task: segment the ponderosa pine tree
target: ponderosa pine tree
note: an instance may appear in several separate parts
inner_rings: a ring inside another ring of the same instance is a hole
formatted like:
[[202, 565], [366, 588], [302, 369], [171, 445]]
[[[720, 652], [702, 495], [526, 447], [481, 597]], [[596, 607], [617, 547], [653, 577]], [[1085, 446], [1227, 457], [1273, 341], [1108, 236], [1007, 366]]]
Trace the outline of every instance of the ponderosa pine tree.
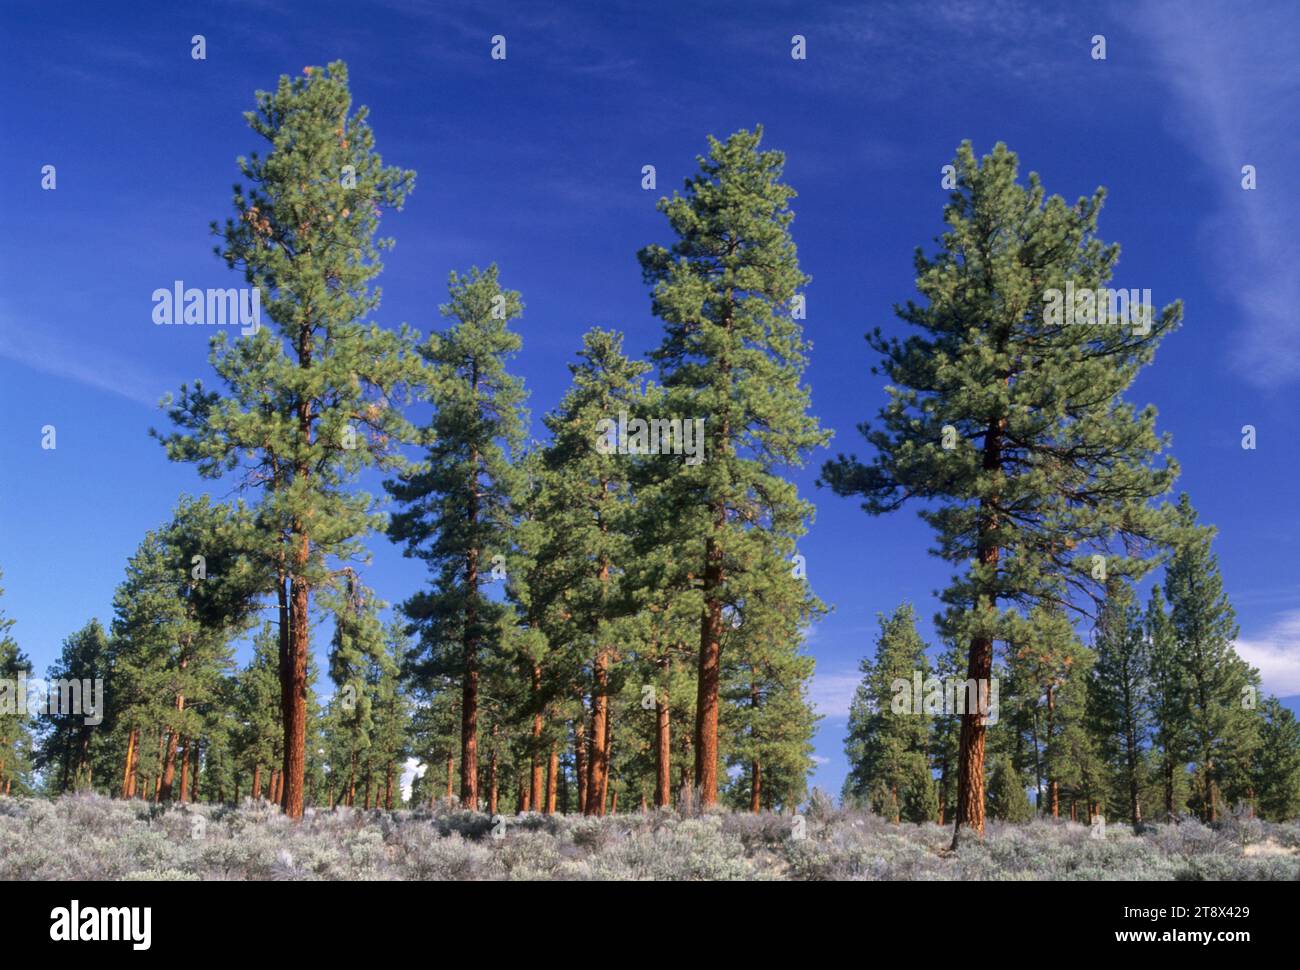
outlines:
[[214, 505], [206, 495], [197, 499], [182, 497], [170, 522], [161, 531], [165, 585], [157, 593], [162, 597], [173, 596], [181, 611], [167, 630], [175, 644], [168, 668], [167, 696], [173, 700], [165, 719], [168, 735], [160, 800], [171, 800], [177, 771], [176, 756], [181, 751], [181, 775], [186, 774], [185, 754], [202, 733], [206, 712], [219, 693], [223, 679], [233, 665], [232, 639], [247, 631], [266, 585], [249, 538], [253, 528], [248, 512], [241, 506]]
[[373, 724], [371, 732], [373, 763], [382, 776], [383, 807], [390, 810], [401, 807], [400, 782], [409, 748], [409, 729], [413, 711], [400, 676], [400, 666], [409, 646], [402, 625], [395, 621], [385, 627], [385, 653], [382, 660], [376, 660], [371, 666], [371, 690], [373, 698]]
[[[34, 766], [45, 775], [45, 788], [54, 794], [92, 787], [96, 757], [95, 743], [100, 734], [97, 726], [86, 722], [96, 716], [102, 725], [106, 712], [102, 706], [104, 694], [95, 699], [93, 686], [96, 679], [105, 683], [110, 653], [109, 639], [98, 619], [93, 619], [81, 629], [64, 639], [60, 656], [47, 672], [46, 679], [51, 684], [67, 684], [58, 693], [61, 709], [63, 697], [77, 700], [66, 709], [50, 710], [47, 716], [47, 727], [37, 747]], [[93, 706], [98, 699], [101, 708], [94, 711]]]
[[[4, 683], [0, 690], [0, 795], [25, 794], [30, 792], [30, 774], [33, 749], [30, 718], [27, 710], [18, 703], [16, 684], [19, 678], [31, 676], [31, 663], [10, 633], [15, 621], [7, 616], [0, 606], [0, 678]], [[4, 591], [0, 587], [0, 598]]]
[[348, 780], [343, 801], [349, 806], [353, 804], [359, 776], [366, 792], [366, 808], [370, 808], [369, 799], [372, 776], [372, 737], [376, 716], [375, 701], [380, 682], [395, 679], [397, 671], [390, 666], [384, 630], [377, 612], [382, 606], [355, 576], [349, 576], [343, 593], [334, 604], [335, 630], [330, 649], [328, 673], [336, 689], [335, 701], [331, 706], [331, 725], [338, 734], [332, 740], [342, 742], [346, 752], [346, 761], [331, 760], [335, 773], [346, 776]]
[[279, 609], [284, 751], [282, 805], [292, 818], [303, 810], [311, 592], [337, 579], [328, 561], [358, 554], [357, 538], [382, 524], [371, 497], [352, 486], [363, 466], [399, 470], [407, 465], [395, 445], [420, 439], [399, 408], [425, 376], [410, 332], [385, 330], [367, 321], [381, 295], [368, 285], [383, 267], [378, 256], [392, 241], [373, 239], [383, 208], [400, 208], [413, 183], [414, 173], [381, 164], [364, 106], [353, 110], [346, 65], [338, 60], [325, 68], [307, 67], [302, 78], [282, 76], [275, 92], [257, 92], [256, 109], [245, 114], [249, 126], [271, 146], [268, 154], [239, 159], [240, 173], [253, 187], [234, 191], [235, 218], [226, 221], [217, 253], [260, 291], [260, 304], [273, 323], [228, 344], [223, 333], [213, 337], [210, 360], [229, 394], [185, 387], [168, 414], [181, 431], [160, 436], [171, 459], [196, 462], [205, 478], [238, 471], [240, 489], [262, 491], [256, 517], [269, 579]]
[[1084, 776], [1080, 745], [1085, 729], [1088, 673], [1093, 662], [1093, 654], [1079, 640], [1062, 610], [1036, 606], [1010, 645], [1010, 676], [1021, 696], [1017, 700], [1037, 707], [1034, 760], [1041, 766], [1041, 776], [1045, 783], [1044, 797], [1039, 804], [1039, 812], [1058, 818], [1061, 812], [1062, 788], [1080, 783]]
[[1095, 663], [1092, 670], [1087, 699], [1089, 719], [1097, 737], [1100, 754], [1112, 768], [1123, 796], [1129, 819], [1135, 826], [1141, 826], [1142, 814], [1140, 796], [1143, 774], [1142, 751], [1146, 746], [1149, 731], [1150, 663], [1141, 611], [1134, 605], [1131, 587], [1116, 579], [1111, 583], [1094, 632]]
[[[958, 761], [963, 714], [945, 705], [943, 710], [932, 717], [929, 750], [930, 763], [937, 773], [936, 784], [937, 807], [935, 819], [942, 826], [951, 816], [956, 802]], [[949, 640], [935, 662], [933, 675], [944, 685], [965, 683], [966, 652], [960, 642]]]
[[[569, 670], [578, 672], [591, 699], [589, 746], [585, 763], [587, 792], [607, 790], [610, 757], [604, 739], [610, 727], [610, 698], [619, 689], [610, 679], [611, 666], [621, 660], [610, 625], [633, 610], [626, 581], [633, 554], [634, 531], [631, 491], [638, 456], [626, 453], [602, 434], [606, 421], [618, 423], [622, 413], [632, 419], [644, 417], [643, 376], [649, 367], [623, 355], [621, 333], [593, 328], [584, 335], [578, 362], [570, 365], [572, 384], [557, 408], [543, 419], [553, 438], [540, 458], [546, 482], [541, 517], [546, 525], [546, 540], [537, 553], [546, 579], [537, 593], [551, 603], [548, 613], [551, 640], [562, 653], [556, 656]], [[604, 798], [591, 798], [584, 807], [585, 814], [604, 815]]]
[[234, 716], [238, 726], [235, 737], [236, 761], [239, 767], [235, 786], [236, 802], [246, 793], [254, 800], [260, 799], [265, 787], [270, 785], [271, 774], [282, 764], [283, 727], [280, 700], [279, 653], [280, 638], [277, 628], [270, 622], [263, 624], [253, 640], [253, 655], [248, 664], [237, 673]]
[[1254, 787], [1259, 814], [1267, 819], [1281, 822], [1294, 820], [1300, 817], [1300, 724], [1293, 713], [1282, 705], [1275, 697], [1269, 697], [1260, 708], [1261, 719], [1259, 744], [1254, 751]]
[[[1217, 819], [1219, 794], [1231, 779], [1238, 783], [1233, 794], [1242, 795], [1243, 772], [1258, 741], [1258, 674], [1236, 654], [1233, 644], [1238, 633], [1233, 610], [1224, 591], [1216, 556], [1210, 551], [1214, 530], [1196, 525], [1197, 516], [1186, 493], [1179, 498], [1178, 510], [1187, 538], [1179, 544], [1166, 568], [1165, 591], [1170, 607], [1169, 622], [1174, 640], [1175, 662], [1186, 697], [1186, 713], [1190, 729], [1191, 753], [1201, 785], [1197, 795], [1203, 819], [1212, 822]], [[1232, 778], [1231, 766], [1237, 766], [1236, 779]]]
[[147, 769], [155, 732], [161, 732], [161, 755], [156, 765], [156, 788], [148, 797], [171, 800], [184, 739], [199, 740], [208, 710], [232, 662], [231, 640], [246, 630], [266, 583], [253, 545], [250, 514], [240, 506], [214, 505], [206, 496], [196, 499], [183, 496], [168, 524], [147, 534], [128, 564], [125, 578], [115, 593], [111, 646], [107, 653], [109, 673], [106, 688], [112, 700], [112, 722], [124, 752], [120, 787], [124, 798], [134, 794], [141, 767]]
[[988, 798], [988, 813], [991, 818], [1020, 823], [1028, 821], [1034, 816], [1028, 799], [1024, 782], [1010, 755], [1004, 754], [994, 758], [990, 776]]
[[788, 561], [771, 557], [765, 562], [754, 562], [743, 579], [744, 594], [735, 607], [736, 622], [725, 628], [722, 699], [727, 706], [723, 722], [732, 738], [724, 755], [733, 782], [729, 789], [729, 801], [754, 813], [780, 805], [793, 808], [807, 797], [807, 776], [813, 768], [811, 743], [818, 719], [806, 696], [816, 662], [801, 650], [806, 628], [825, 612], [825, 606], [813, 596], [801, 570]]
[[443, 316], [455, 321], [447, 331], [432, 334], [421, 350], [431, 370], [430, 399], [436, 409], [428, 434], [433, 439], [423, 464], [384, 484], [403, 509], [392, 516], [389, 537], [405, 546], [404, 554], [424, 560], [433, 576], [433, 588], [410, 597], [401, 607], [419, 633], [421, 656], [416, 673], [426, 678], [451, 674], [461, 685], [460, 798], [465, 808], [478, 808], [478, 721], [481, 654], [500, 651], [501, 604], [482, 595], [481, 586], [492, 581], [492, 556], [505, 556], [511, 545], [513, 507], [523, 487], [514, 461], [523, 446], [527, 420], [523, 381], [507, 372], [507, 361], [519, 351], [522, 340], [508, 325], [523, 313], [519, 293], [501, 288], [496, 264], [481, 271], [475, 266], [467, 275], [450, 273], [450, 302], [439, 307]]
[[[901, 604], [890, 617], [878, 616], [880, 628], [874, 661], [863, 657], [860, 666], [863, 676], [850, 707], [846, 748], [850, 771], [845, 783], [846, 796], [871, 803], [872, 810], [896, 823], [901, 821], [904, 802], [919, 803], [915, 795], [909, 795], [908, 786], [924, 776], [930, 788], [928, 758], [930, 715], [927, 711], [925, 684], [930, 675], [930, 665], [925, 653], [925, 645], [915, 627], [915, 612], [910, 604]], [[930, 821], [931, 813], [908, 819], [914, 822]], [[916, 690], [918, 672], [923, 691], [918, 697]]]
[[[1178, 468], [1172, 460], [1156, 461], [1165, 441], [1155, 431], [1155, 409], [1135, 410], [1122, 396], [1182, 315], [1180, 303], [1124, 321], [1092, 303], [1093, 316], [1055, 314], [1053, 292], [1094, 293], [1108, 285], [1119, 251], [1094, 236], [1104, 189], [1070, 207], [1059, 195], [1047, 199], [1036, 173], [1025, 188], [1017, 182], [1018, 158], [1000, 143], [981, 162], [964, 142], [955, 159], [957, 186], [944, 213], [947, 226], [935, 258], [916, 253], [917, 287], [927, 303], [897, 308], [898, 317], [922, 331], [899, 341], [875, 331], [867, 337], [890, 381], [880, 427], [859, 426], [876, 453], [868, 465], [844, 454], [824, 466], [822, 480], [841, 495], [860, 495], [869, 514], [891, 513], [913, 498], [926, 503], [920, 515], [937, 531], [939, 556], [968, 570], [943, 595], [969, 647], [968, 678], [986, 682], [992, 673], [994, 641], [1008, 639], [1018, 615], [1000, 605], [1067, 601], [1080, 592], [1098, 599], [1095, 556], [1102, 556], [1108, 573], [1138, 577], [1155, 565], [1156, 543], [1168, 540], [1173, 510], [1148, 503], [1169, 490]], [[955, 845], [963, 826], [983, 832], [985, 718], [975, 711], [963, 716]]]
[[1192, 757], [1191, 716], [1178, 642], [1168, 613], [1161, 586], [1157, 584], [1152, 588], [1144, 617], [1149, 667], [1150, 708], [1154, 757], [1158, 774], [1163, 814], [1161, 821], [1172, 822], [1184, 809], [1186, 765]]
[[546, 623], [548, 563], [541, 554], [548, 544], [551, 533], [546, 517], [548, 478], [540, 449], [532, 448], [519, 461], [521, 472], [521, 491], [516, 501], [512, 546], [506, 557], [505, 593], [515, 609], [507, 619], [509, 651], [528, 689], [519, 712], [528, 717], [529, 803], [534, 811], [553, 811], [555, 772], [549, 762], [558, 749], [559, 737], [552, 716], [557, 682]]
[[686, 181], [685, 193], [657, 203], [678, 238], [671, 248], [651, 244], [638, 254], [645, 281], [653, 286], [652, 309], [665, 323], [665, 340], [654, 354], [667, 395], [665, 419], [705, 419], [703, 461], [676, 467], [664, 490], [690, 530], [701, 515], [708, 521], [692, 573], [700, 581], [703, 600], [699, 649], [695, 737], [695, 780], [703, 808], [716, 804], [719, 766], [718, 731], [723, 613], [731, 584], [768, 550], [787, 561], [813, 510], [777, 469], [801, 465], [810, 449], [826, 444], [830, 436], [809, 413], [809, 391], [801, 382], [809, 346], [803, 338], [801, 289], [810, 279], [801, 272], [790, 230], [792, 189], [780, 181], [785, 157], [777, 151], [760, 151], [762, 127], [738, 132], [722, 142], [710, 137], [708, 157], [699, 157], [700, 172]]

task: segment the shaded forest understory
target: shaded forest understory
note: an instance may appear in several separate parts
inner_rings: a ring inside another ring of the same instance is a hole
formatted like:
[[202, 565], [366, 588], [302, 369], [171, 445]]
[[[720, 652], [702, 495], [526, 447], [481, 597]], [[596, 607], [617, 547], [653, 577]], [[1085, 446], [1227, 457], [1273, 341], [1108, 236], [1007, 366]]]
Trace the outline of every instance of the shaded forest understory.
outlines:
[[1101, 839], [1085, 825], [1044, 819], [1021, 825], [990, 821], [985, 839], [965, 838], [955, 853], [947, 851], [952, 832], [934, 824], [893, 824], [867, 813], [815, 805], [803, 818], [801, 839], [792, 816], [717, 812], [693, 817], [664, 812], [603, 817], [522, 815], [495, 824], [489, 816], [447, 804], [415, 811], [308, 810], [297, 824], [271, 806], [171, 808], [92, 795], [67, 795], [53, 801], [26, 798], [0, 799], [0, 879], [237, 880], [458, 880], [481, 879], [574, 880], [1291, 880], [1300, 878], [1300, 825], [1231, 817], [1211, 827], [1190, 818], [1178, 824], [1145, 826], [1138, 836], [1127, 826], [1109, 825]]

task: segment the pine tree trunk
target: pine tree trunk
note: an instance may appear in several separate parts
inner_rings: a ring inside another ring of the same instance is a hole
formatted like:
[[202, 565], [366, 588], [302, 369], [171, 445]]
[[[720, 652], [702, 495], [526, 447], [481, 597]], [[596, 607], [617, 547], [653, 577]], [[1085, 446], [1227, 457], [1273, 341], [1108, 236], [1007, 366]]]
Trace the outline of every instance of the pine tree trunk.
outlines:
[[393, 810], [393, 789], [394, 767], [391, 763], [387, 766], [386, 773], [385, 784], [384, 805], [385, 809], [389, 811]]
[[187, 804], [188, 798], [189, 770], [189, 757], [190, 753], [189, 748], [190, 742], [188, 738], [182, 739], [180, 751], [180, 757], [181, 771], [179, 801], [183, 805]]
[[310, 542], [306, 533], [298, 532], [298, 544], [295, 556], [295, 574], [291, 581], [291, 621], [290, 654], [287, 675], [287, 706], [284, 725], [284, 751], [280, 785], [282, 792], [278, 799], [287, 817], [295, 819], [302, 817], [304, 799], [307, 683], [307, 669], [310, 644], [309, 587], [304, 577], [309, 564]]
[[449, 752], [447, 758], [447, 765], [446, 798], [450, 801], [454, 794], [454, 784], [455, 770], [454, 755]]
[[[956, 850], [962, 826], [967, 826], [981, 836], [984, 832], [984, 771], [986, 731], [984, 716], [978, 708], [974, 711], [966, 710], [962, 717], [958, 770], [958, 795], [952, 848]], [[997, 537], [998, 522], [995, 509], [999, 496], [980, 498], [978, 517], [977, 556], [981, 566], [996, 566], [1000, 553]], [[975, 681], [977, 699], [980, 695], [980, 686], [989, 682], [992, 674], [993, 641], [987, 636], [976, 636], [971, 639], [967, 678]], [[991, 420], [985, 434], [981, 465], [985, 472], [994, 472], [1001, 468], [1002, 437], [1007, 425], [1005, 417]], [[982, 594], [976, 600], [977, 606], [993, 614], [998, 606], [994, 597]]]
[[605, 740], [604, 749], [601, 755], [603, 763], [601, 798], [602, 808], [602, 815], [605, 807], [611, 778], [610, 765], [611, 761], [613, 740], [612, 735], [612, 710], [607, 702], [606, 709], [605, 732]]
[[488, 777], [489, 801], [489, 815], [495, 817], [498, 809], [498, 754], [494, 746], [490, 755]]
[[670, 707], [665, 691], [665, 696], [656, 700], [655, 762], [656, 766], [656, 783], [654, 801], [656, 809], [671, 808], [671, 740]]
[[153, 780], [152, 791], [153, 802], [158, 803], [162, 787], [164, 758], [169, 744], [167, 735], [160, 733], [159, 738], [159, 748]]
[[190, 779], [191, 789], [190, 796], [191, 800], [196, 803], [200, 803], [200, 753], [201, 747], [200, 743], [196, 742], [192, 744]]
[[541, 666], [535, 663], [532, 668], [531, 685], [532, 697], [535, 708], [532, 724], [530, 752], [530, 787], [530, 799], [533, 806], [540, 811], [543, 803], [543, 767], [541, 761], [541, 749], [544, 720], [540, 704], [541, 682]]
[[[956, 849], [961, 828], [966, 825], [982, 837], [984, 830], [984, 781], [985, 727], [983, 717], [977, 708], [974, 712], [967, 710], [962, 717], [958, 769], [958, 792], [952, 848]], [[992, 640], [985, 637], [972, 638], [967, 678], [975, 680], [977, 685], [988, 682], [991, 676], [993, 648]]]
[[610, 814], [617, 814], [618, 792], [618, 787], [617, 782], [614, 782], [612, 792], [612, 800], [610, 808]]
[[557, 784], [559, 771], [557, 742], [553, 739], [550, 746], [546, 786], [546, 804], [545, 811], [548, 816], [556, 813], [557, 791]]
[[133, 727], [128, 733], [128, 742], [123, 773], [122, 788], [122, 798], [129, 799], [134, 793], [134, 776], [133, 771], [136, 754], [136, 742], [139, 730]]
[[175, 777], [175, 766], [179, 737], [175, 731], [168, 731], [165, 748], [165, 756], [163, 764], [159, 797], [161, 801], [170, 801], [172, 797]]
[[601, 647], [594, 662], [593, 677], [594, 681], [591, 700], [591, 747], [588, 763], [588, 775], [586, 788], [588, 795], [585, 814], [601, 816], [605, 814], [606, 770], [607, 766], [606, 751], [608, 707], [608, 648]]
[[252, 781], [251, 794], [252, 799], [255, 803], [260, 799], [261, 783], [261, 767], [259, 763], [254, 769]]
[[695, 736], [695, 760], [694, 783], [699, 792], [700, 808], [707, 808], [717, 803], [717, 757], [720, 675], [720, 656], [723, 621], [723, 603], [721, 592], [724, 579], [723, 566], [723, 548], [718, 535], [725, 525], [725, 508], [719, 504], [714, 510], [714, 531], [707, 540], [703, 590], [705, 598], [701, 620], [701, 642], [698, 666]]
[[[1050, 810], [1053, 818], [1059, 818], [1059, 784], [1056, 778], [1056, 766], [1054, 758], [1049, 758], [1047, 766]], [[1049, 684], [1046, 689], [1047, 726], [1047, 740], [1049, 752], [1055, 752], [1053, 745], [1055, 722], [1055, 689], [1053, 685]]]

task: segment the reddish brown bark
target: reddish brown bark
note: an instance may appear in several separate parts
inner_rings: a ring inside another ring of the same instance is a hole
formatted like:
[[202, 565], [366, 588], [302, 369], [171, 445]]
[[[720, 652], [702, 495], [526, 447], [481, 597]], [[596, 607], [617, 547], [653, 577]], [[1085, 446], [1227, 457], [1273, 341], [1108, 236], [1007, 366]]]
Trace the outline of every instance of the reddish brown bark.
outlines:
[[[958, 772], [958, 793], [953, 844], [955, 849], [962, 826], [969, 827], [982, 837], [985, 827], [984, 804], [984, 767], [986, 730], [983, 717], [977, 708], [973, 711], [968, 710], [963, 714], [960, 736]], [[991, 676], [993, 648], [992, 640], [985, 637], [972, 638], [967, 677], [978, 684], [987, 683]]]
[[541, 680], [541, 666], [534, 663], [531, 674], [531, 688], [535, 711], [532, 722], [530, 753], [530, 800], [535, 809], [541, 810], [543, 803], [543, 767], [541, 759], [542, 747], [542, 737], [544, 729], [544, 717], [540, 706]]
[[611, 778], [610, 764], [613, 744], [612, 731], [612, 709], [607, 705], [605, 735], [605, 745], [601, 756], [603, 761], [603, 781], [601, 793], [602, 806], [606, 804]]
[[446, 796], [449, 801], [454, 796], [454, 784], [455, 770], [454, 755], [449, 753], [447, 757], [447, 769]]
[[[287, 703], [284, 715], [284, 752], [281, 772], [281, 792], [277, 799], [288, 817], [296, 819], [302, 817], [304, 797], [307, 679], [307, 669], [309, 649], [309, 586], [303, 577], [309, 565], [310, 541], [306, 534], [295, 530], [299, 534], [295, 558], [295, 575], [291, 582], [290, 639], [287, 672]], [[306, 437], [311, 438], [309, 425]]]
[[125, 758], [122, 786], [122, 798], [130, 798], [134, 793], [134, 764], [136, 757], [136, 743], [138, 735], [138, 729], [132, 728], [128, 735], [128, 745]]
[[181, 739], [180, 755], [181, 771], [179, 799], [181, 805], [187, 804], [188, 798], [189, 772], [189, 757], [190, 753], [189, 748], [190, 743], [189, 739]]
[[[960, 736], [958, 772], [958, 792], [952, 848], [956, 850], [962, 826], [967, 826], [982, 837], [985, 826], [984, 803], [984, 770], [986, 731], [985, 717], [977, 705], [975, 710], [966, 710], [963, 715]], [[980, 498], [977, 522], [977, 558], [982, 567], [996, 566], [1000, 556], [998, 534], [998, 495]], [[967, 678], [975, 681], [977, 698], [981, 687], [989, 683], [992, 674], [993, 642], [989, 636], [974, 636], [970, 645]], [[985, 434], [981, 466], [986, 473], [996, 472], [1001, 466], [1002, 441], [1007, 423], [1005, 418], [990, 419]], [[992, 614], [996, 609], [996, 597], [980, 594], [975, 606]]]
[[545, 814], [551, 815], [555, 813], [557, 800], [557, 784], [559, 771], [558, 754], [558, 747], [556, 742], [552, 740], [550, 748], [547, 773]]
[[608, 677], [608, 649], [602, 646], [597, 655], [593, 669], [593, 679], [590, 751], [587, 764], [588, 774], [586, 786], [587, 798], [584, 814], [601, 816], [605, 814], [605, 796], [607, 780], [607, 761]]
[[163, 778], [163, 764], [165, 755], [169, 744], [167, 736], [160, 733], [159, 738], [159, 748], [153, 780], [152, 791], [153, 802], [158, 803], [161, 791]]
[[664, 696], [656, 698], [655, 758], [656, 774], [656, 784], [654, 796], [655, 808], [671, 808], [671, 741], [670, 708], [665, 690]]
[[694, 784], [699, 792], [700, 808], [706, 808], [717, 804], [717, 775], [721, 637], [723, 625], [723, 603], [720, 593], [724, 581], [723, 550], [719, 535], [726, 522], [725, 508], [719, 505], [714, 510], [714, 531], [707, 540], [704, 579], [705, 600], [701, 621], [701, 643], [698, 662]]
[[170, 801], [172, 797], [175, 777], [175, 764], [179, 740], [178, 734], [173, 731], [169, 731], [166, 738], [165, 751], [160, 782], [159, 798], [163, 801]]
[[252, 781], [251, 796], [254, 802], [258, 801], [261, 796], [261, 765], [255, 765]]

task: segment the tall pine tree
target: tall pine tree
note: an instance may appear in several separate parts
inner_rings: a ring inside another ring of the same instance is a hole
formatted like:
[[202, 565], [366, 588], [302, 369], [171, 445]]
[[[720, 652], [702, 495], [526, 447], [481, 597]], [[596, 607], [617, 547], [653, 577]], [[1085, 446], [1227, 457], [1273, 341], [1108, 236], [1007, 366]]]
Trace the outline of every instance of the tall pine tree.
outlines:
[[370, 496], [353, 488], [354, 478], [365, 465], [395, 470], [405, 464], [395, 444], [418, 437], [399, 410], [410, 386], [422, 382], [423, 372], [409, 333], [384, 330], [367, 320], [381, 297], [369, 284], [382, 269], [379, 254], [392, 240], [373, 240], [383, 208], [400, 208], [413, 183], [415, 173], [382, 164], [364, 106], [353, 110], [346, 65], [338, 60], [324, 69], [309, 66], [301, 79], [282, 76], [274, 92], [257, 92], [256, 109], [244, 115], [250, 127], [270, 145], [269, 153], [239, 159], [239, 171], [252, 187], [235, 186], [235, 218], [226, 221], [217, 253], [259, 291], [271, 324], [228, 344], [223, 333], [213, 338], [210, 360], [229, 394], [185, 387], [169, 415], [181, 431], [160, 436], [173, 460], [194, 461], [206, 478], [237, 471], [241, 488], [263, 493], [257, 512], [269, 577], [277, 599], [281, 634], [279, 661], [284, 731], [282, 806], [291, 817], [301, 817], [304, 794], [311, 603], [313, 590], [336, 581], [329, 559], [357, 555], [357, 538], [382, 523]]
[[762, 127], [738, 132], [723, 142], [710, 138], [708, 157], [699, 158], [700, 172], [686, 181], [685, 194], [658, 202], [678, 238], [671, 248], [651, 244], [639, 253], [644, 279], [653, 287], [652, 310], [665, 322], [665, 339], [654, 355], [667, 393], [665, 418], [705, 419], [703, 461], [678, 467], [667, 489], [688, 528], [702, 515], [707, 522], [692, 574], [700, 580], [703, 599], [699, 645], [695, 738], [695, 781], [704, 808], [717, 802], [719, 760], [718, 733], [723, 615], [731, 584], [768, 550], [787, 560], [813, 511], [778, 469], [801, 464], [808, 452], [830, 440], [809, 411], [809, 390], [801, 383], [808, 349], [801, 328], [804, 276], [790, 232], [792, 189], [780, 181], [785, 157], [777, 151], [761, 151]]
[[526, 434], [525, 392], [522, 381], [508, 372], [507, 361], [520, 350], [521, 339], [508, 325], [523, 312], [518, 292], [501, 288], [497, 266], [449, 276], [450, 301], [439, 308], [454, 324], [445, 331], [432, 334], [422, 350], [431, 371], [430, 398], [436, 410], [429, 432], [433, 440], [423, 464], [384, 485], [402, 506], [389, 523], [389, 537], [405, 546], [405, 554], [424, 560], [433, 576], [433, 588], [407, 599], [402, 608], [419, 632], [421, 656], [417, 674], [428, 680], [443, 676], [453, 676], [460, 685], [460, 798], [466, 808], [479, 807], [478, 754], [479, 679], [482, 654], [500, 651], [501, 604], [484, 596], [481, 587], [492, 580], [493, 556], [505, 557], [511, 545], [513, 507], [523, 489], [515, 464]]
[[[1169, 511], [1147, 503], [1168, 490], [1178, 470], [1172, 460], [1156, 460], [1164, 442], [1155, 430], [1155, 409], [1135, 410], [1122, 396], [1182, 314], [1179, 303], [1125, 324], [1103, 307], [1090, 324], [1052, 313], [1051, 291], [1093, 291], [1107, 286], [1119, 251], [1095, 238], [1104, 189], [1072, 206], [1056, 195], [1048, 199], [1035, 173], [1025, 187], [1017, 181], [1018, 159], [1002, 143], [980, 161], [965, 142], [956, 155], [957, 186], [944, 213], [947, 227], [934, 258], [916, 253], [917, 287], [926, 303], [909, 302], [897, 315], [920, 331], [900, 340], [874, 332], [867, 337], [889, 382], [890, 401], [880, 412], [881, 427], [860, 426], [876, 453], [869, 464], [843, 454], [825, 466], [822, 477], [839, 495], [860, 495], [869, 514], [891, 513], [912, 498], [926, 503], [920, 514], [938, 533], [938, 555], [966, 570], [943, 594], [969, 647], [968, 677], [985, 682], [992, 674], [994, 641], [1008, 639], [1017, 617], [1001, 605], [1067, 601], [1073, 593], [1098, 598], [1096, 555], [1111, 573], [1138, 577], [1154, 565], [1154, 543], [1165, 538], [1173, 520]], [[963, 826], [983, 831], [985, 720], [977, 711], [963, 717], [954, 846]]]

